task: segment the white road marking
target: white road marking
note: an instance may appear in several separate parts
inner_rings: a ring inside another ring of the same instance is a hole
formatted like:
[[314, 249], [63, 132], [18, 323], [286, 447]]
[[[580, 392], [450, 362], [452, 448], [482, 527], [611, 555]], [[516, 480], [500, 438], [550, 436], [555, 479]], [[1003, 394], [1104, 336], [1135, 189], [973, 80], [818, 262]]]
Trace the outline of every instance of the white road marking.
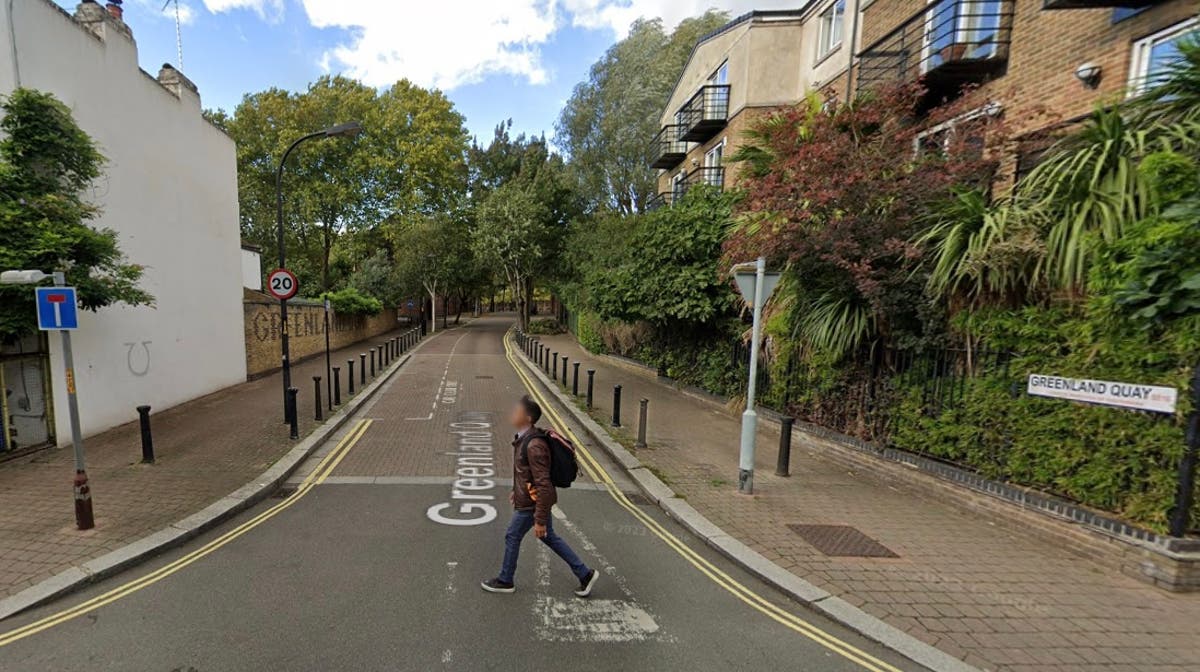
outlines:
[[658, 623], [648, 612], [631, 600], [575, 599], [566, 600], [546, 595], [538, 595], [534, 602], [535, 624], [535, 633], [540, 640], [554, 642], [618, 642], [645, 641], [657, 635], [660, 629]]
[[456, 592], [455, 580], [455, 571], [458, 564], [456, 561], [447, 561], [447, 579], [445, 587], [447, 594], [453, 594]]
[[443, 651], [441, 660], [443, 664], [449, 664], [452, 660], [452, 652], [448, 649]]
[[554, 509], [556, 519], [578, 540], [582, 549], [589, 558], [594, 566], [598, 566], [604, 575], [608, 577], [628, 599], [633, 600], [635, 596], [627, 581], [607, 559], [581, 529], [572, 522], [561, 509], [561, 505], [556, 505]]

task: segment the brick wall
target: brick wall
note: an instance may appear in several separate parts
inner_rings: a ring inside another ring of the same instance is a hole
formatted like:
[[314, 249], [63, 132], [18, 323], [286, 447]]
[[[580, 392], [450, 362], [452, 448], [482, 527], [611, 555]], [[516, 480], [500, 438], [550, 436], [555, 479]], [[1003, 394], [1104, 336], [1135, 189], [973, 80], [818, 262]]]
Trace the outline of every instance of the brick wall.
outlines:
[[[279, 303], [271, 299], [248, 295], [244, 301], [244, 324], [248, 378], [254, 378], [276, 370], [280, 367], [281, 357]], [[288, 304], [291, 360], [296, 361], [324, 351], [325, 341], [323, 304], [295, 299]], [[386, 309], [376, 316], [331, 315], [330, 344], [335, 349], [393, 330], [398, 327], [396, 310]]]
[[[1196, 15], [1198, 7], [1195, 0], [1170, 0], [1114, 24], [1112, 8], [1064, 10], [1045, 10], [1040, 1], [1017, 0], [1015, 6], [1007, 72], [970, 93], [968, 102], [994, 100], [1002, 103], [1010, 132], [1021, 135], [1056, 123], [1084, 116], [1099, 103], [1120, 100], [1127, 90], [1133, 42]], [[863, 46], [867, 47], [920, 10], [926, 0], [876, 0], [863, 13]], [[1074, 76], [1075, 68], [1088, 61], [1102, 65], [1102, 77], [1098, 88], [1088, 88]]]

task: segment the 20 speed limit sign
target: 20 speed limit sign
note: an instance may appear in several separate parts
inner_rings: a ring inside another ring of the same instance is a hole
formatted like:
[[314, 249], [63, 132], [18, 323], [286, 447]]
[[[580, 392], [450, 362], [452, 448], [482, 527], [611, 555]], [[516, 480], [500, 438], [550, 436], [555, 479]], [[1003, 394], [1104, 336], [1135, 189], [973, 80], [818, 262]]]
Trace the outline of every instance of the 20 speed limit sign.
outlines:
[[267, 276], [268, 292], [275, 298], [281, 300], [288, 300], [297, 294], [298, 284], [296, 277], [290, 270], [280, 268], [273, 271]]

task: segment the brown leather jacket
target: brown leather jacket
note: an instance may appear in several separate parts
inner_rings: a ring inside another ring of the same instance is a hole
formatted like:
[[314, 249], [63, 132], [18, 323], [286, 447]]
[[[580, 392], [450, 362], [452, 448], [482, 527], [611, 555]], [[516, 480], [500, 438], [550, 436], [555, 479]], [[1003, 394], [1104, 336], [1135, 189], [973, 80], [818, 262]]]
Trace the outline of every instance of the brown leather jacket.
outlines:
[[513, 442], [514, 457], [513, 484], [513, 505], [516, 510], [533, 510], [535, 523], [545, 525], [549, 520], [551, 509], [557, 499], [556, 489], [551, 480], [550, 473], [550, 449], [540, 429], [533, 427], [528, 432], [536, 434], [529, 441], [523, 460], [521, 446], [523, 438], [517, 437]]

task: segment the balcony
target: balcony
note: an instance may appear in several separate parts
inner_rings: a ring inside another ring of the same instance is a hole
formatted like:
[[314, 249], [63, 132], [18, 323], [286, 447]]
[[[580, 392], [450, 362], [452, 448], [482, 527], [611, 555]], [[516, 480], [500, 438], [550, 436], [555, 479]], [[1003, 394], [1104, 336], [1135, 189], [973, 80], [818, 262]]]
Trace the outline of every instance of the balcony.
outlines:
[[687, 142], [679, 139], [679, 126], [672, 124], [663, 127], [655, 137], [652, 144], [652, 160], [651, 167], [658, 169], [672, 169], [685, 159], [687, 151]]
[[881, 84], [921, 79], [927, 92], [920, 106], [929, 109], [958, 96], [964, 86], [984, 82], [1005, 73], [1008, 61], [1014, 6], [1013, 0], [935, 0], [883, 37], [861, 51], [857, 87], [859, 93]]
[[645, 206], [645, 211], [650, 212], [669, 206], [672, 202], [673, 198], [673, 194], [670, 192], [661, 192], [651, 197], [647, 202]]
[[686, 103], [681, 107], [676, 116], [678, 123], [678, 141], [704, 142], [716, 135], [727, 123], [730, 93], [730, 85], [705, 85]]
[[1077, 9], [1110, 8], [1139, 9], [1158, 4], [1164, 0], [1044, 0], [1043, 9]]
[[678, 186], [681, 195], [693, 186], [704, 184], [720, 189], [724, 189], [725, 167], [718, 167], [707, 166], [697, 168], [690, 172]]

